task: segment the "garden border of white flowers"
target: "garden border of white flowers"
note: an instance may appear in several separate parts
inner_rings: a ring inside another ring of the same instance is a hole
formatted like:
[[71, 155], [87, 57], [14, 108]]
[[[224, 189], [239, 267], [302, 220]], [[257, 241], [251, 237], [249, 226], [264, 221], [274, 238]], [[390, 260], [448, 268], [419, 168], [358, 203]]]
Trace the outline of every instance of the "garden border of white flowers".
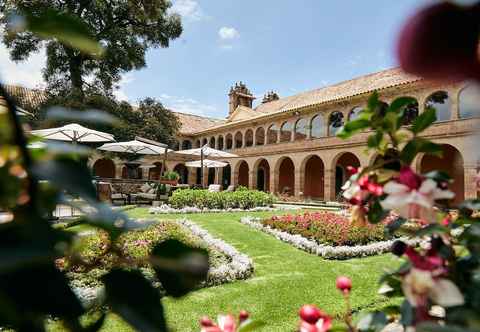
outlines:
[[394, 241], [401, 240], [411, 245], [417, 245], [422, 241], [419, 239], [414, 239], [403, 237], [391, 240], [375, 242], [366, 245], [350, 246], [335, 246], [319, 244], [314, 241], [297, 234], [295, 235], [266, 226], [261, 223], [261, 219], [254, 217], [249, 216], [241, 218], [240, 222], [245, 225], [269, 234], [282, 241], [290, 244], [297, 248], [326, 259], [338, 259], [338, 260], [362, 257], [371, 256], [389, 252]]
[[280, 211], [295, 210], [299, 210], [302, 208], [296, 206], [276, 207], [257, 207], [250, 209], [231, 208], [227, 209], [213, 209], [193, 207], [185, 207], [180, 209], [176, 209], [166, 204], [164, 204], [158, 207], [153, 207], [149, 209], [149, 214], [184, 214], [207, 213], [214, 213], [237, 212], [263, 212]]
[[[254, 267], [252, 259], [246, 255], [238, 251], [236, 248], [222, 240], [214, 237], [207, 231], [193, 222], [186, 219], [180, 219], [176, 221], [189, 232], [202, 241], [209, 247], [214, 248], [226, 256], [229, 262], [210, 269], [208, 272], [207, 279], [199, 288], [209, 287], [223, 284], [238, 280], [244, 280], [252, 276], [254, 271]], [[82, 303], [86, 308], [90, 308], [100, 303], [104, 296], [104, 287], [76, 287], [72, 284], [73, 291], [77, 294]]]

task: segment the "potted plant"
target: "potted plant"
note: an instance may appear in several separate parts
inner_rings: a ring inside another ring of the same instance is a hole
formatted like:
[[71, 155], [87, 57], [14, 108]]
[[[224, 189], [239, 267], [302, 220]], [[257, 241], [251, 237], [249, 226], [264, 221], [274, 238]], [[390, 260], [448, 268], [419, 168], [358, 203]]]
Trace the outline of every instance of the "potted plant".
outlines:
[[180, 177], [180, 176], [177, 172], [173, 171], [167, 171], [163, 176], [160, 181], [160, 183], [165, 184], [170, 184], [168, 185], [176, 186]]

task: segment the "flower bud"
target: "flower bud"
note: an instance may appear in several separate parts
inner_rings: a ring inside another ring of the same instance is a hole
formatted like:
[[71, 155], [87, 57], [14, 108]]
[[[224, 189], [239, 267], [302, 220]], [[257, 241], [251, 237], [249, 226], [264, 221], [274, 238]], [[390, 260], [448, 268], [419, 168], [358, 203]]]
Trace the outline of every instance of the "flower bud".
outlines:
[[336, 279], [336, 285], [337, 289], [338, 289], [344, 293], [347, 293], [351, 291], [352, 285], [351, 279], [345, 276], [341, 276]]
[[210, 327], [214, 325], [212, 320], [208, 317], [207, 316], [203, 316], [200, 321], [200, 325], [203, 327]]
[[398, 240], [392, 244], [391, 251], [393, 254], [399, 257], [400, 257], [405, 253], [408, 246], [407, 245], [407, 244], [402, 241]]
[[249, 313], [247, 311], [243, 310], [241, 310], [239, 314], [239, 318], [240, 322], [242, 322], [248, 319], [249, 317]]
[[479, 31], [478, 6], [465, 7], [444, 1], [431, 5], [419, 11], [406, 22], [400, 34], [398, 42], [398, 57], [401, 67], [407, 72], [418, 75], [427, 79], [438, 79], [461, 80], [480, 77], [480, 66], [478, 60], [478, 53]]
[[310, 324], [315, 324], [321, 317], [321, 311], [314, 305], [306, 305], [302, 306], [299, 312], [300, 318], [304, 321]]

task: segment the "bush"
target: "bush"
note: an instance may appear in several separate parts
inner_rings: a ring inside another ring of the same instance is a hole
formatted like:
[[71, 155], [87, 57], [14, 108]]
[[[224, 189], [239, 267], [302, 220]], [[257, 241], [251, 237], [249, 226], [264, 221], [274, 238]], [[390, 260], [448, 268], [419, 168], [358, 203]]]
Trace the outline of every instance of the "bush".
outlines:
[[251, 209], [257, 207], [271, 206], [274, 202], [274, 197], [270, 194], [255, 190], [244, 189], [233, 192], [210, 192], [207, 190], [184, 189], [175, 191], [169, 199], [169, 204], [174, 208], [180, 209], [186, 207], [192, 207], [212, 209], [227, 209], [232, 208]]
[[262, 221], [263, 225], [267, 226], [287, 232], [291, 234], [298, 234], [306, 238], [312, 239], [322, 244], [337, 245], [361, 245], [376, 241], [380, 241], [385, 240], [385, 227], [383, 223], [365, 226], [354, 226], [347, 217], [337, 214], [329, 212], [322, 212], [308, 213], [298, 215], [294, 215], [276, 216]]

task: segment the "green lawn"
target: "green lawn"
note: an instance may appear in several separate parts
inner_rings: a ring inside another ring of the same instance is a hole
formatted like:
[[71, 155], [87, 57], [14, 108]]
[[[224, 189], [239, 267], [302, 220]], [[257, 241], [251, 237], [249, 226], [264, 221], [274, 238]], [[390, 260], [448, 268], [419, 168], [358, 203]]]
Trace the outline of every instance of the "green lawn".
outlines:
[[[221, 238], [252, 258], [255, 265], [255, 275], [247, 280], [199, 290], [179, 300], [167, 298], [164, 302], [169, 323], [178, 331], [199, 331], [198, 318], [205, 314], [215, 317], [217, 313], [236, 312], [242, 309], [248, 310], [253, 317], [269, 323], [260, 331], [293, 331], [297, 323], [297, 311], [302, 304], [313, 302], [332, 315], [339, 315], [343, 310], [343, 303], [338, 292], [335, 288], [335, 278], [339, 275], [348, 275], [353, 279], [352, 304], [355, 309], [380, 307], [385, 304], [384, 299], [376, 295], [378, 278], [384, 269], [394, 267], [400, 263], [393, 255], [387, 255], [342, 261], [329, 261], [296, 249], [268, 235], [250, 228], [238, 222], [243, 213], [227, 213], [223, 214], [192, 214], [187, 217], [209, 231], [212, 235]], [[131, 331], [128, 326], [115, 316], [110, 316], [103, 331]], [[132, 218], [152, 218], [146, 209], [136, 209], [127, 212]], [[168, 220], [178, 219], [179, 215], [160, 215], [154, 217]], [[267, 216], [273, 213], [253, 213], [257, 216]]]

